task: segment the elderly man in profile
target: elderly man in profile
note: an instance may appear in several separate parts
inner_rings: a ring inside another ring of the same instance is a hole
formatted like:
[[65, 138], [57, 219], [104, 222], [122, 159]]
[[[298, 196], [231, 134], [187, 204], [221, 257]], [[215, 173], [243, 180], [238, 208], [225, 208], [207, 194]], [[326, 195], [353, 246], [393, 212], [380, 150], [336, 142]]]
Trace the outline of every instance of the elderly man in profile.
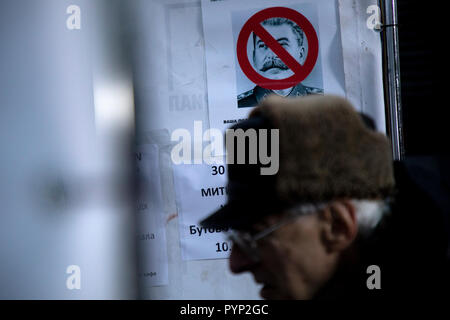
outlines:
[[[305, 38], [303, 30], [289, 19], [276, 17], [268, 19], [262, 22], [263, 27], [273, 36], [284, 49], [302, 65], [304, 64], [306, 57], [305, 43]], [[294, 74], [283, 61], [257, 36], [253, 32], [253, 64], [259, 74], [270, 79], [286, 79]], [[254, 107], [259, 103], [267, 96], [274, 93], [281, 96], [288, 96], [292, 97], [299, 96], [304, 96], [310, 94], [319, 94], [323, 93], [323, 89], [306, 86], [299, 83], [296, 86], [284, 89], [276, 90], [267, 89], [257, 86], [250, 90], [238, 95], [238, 107]]]
[[403, 167], [396, 169], [396, 179], [389, 143], [385, 135], [369, 128], [347, 100], [338, 97], [318, 95], [288, 99], [272, 95], [251, 113], [249, 119], [234, 126], [233, 129], [256, 129], [279, 130], [279, 171], [274, 175], [260, 175], [260, 169], [265, 164], [228, 164], [228, 203], [201, 222], [203, 227], [226, 227], [234, 229], [230, 235], [233, 245], [229, 263], [232, 273], [252, 272], [255, 281], [262, 286], [260, 294], [265, 299], [327, 299], [377, 297], [395, 297], [399, 295], [434, 295], [444, 272], [446, 244], [438, 219], [433, 215], [433, 204], [426, 199], [407, 181]]

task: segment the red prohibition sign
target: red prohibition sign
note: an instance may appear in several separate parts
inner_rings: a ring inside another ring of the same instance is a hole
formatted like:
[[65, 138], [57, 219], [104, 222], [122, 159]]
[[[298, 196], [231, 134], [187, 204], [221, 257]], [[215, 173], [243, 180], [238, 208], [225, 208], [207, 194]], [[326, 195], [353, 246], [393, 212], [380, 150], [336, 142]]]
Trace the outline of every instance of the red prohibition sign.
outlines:
[[[242, 70], [251, 81], [261, 87], [274, 90], [285, 89], [295, 86], [306, 78], [310, 74], [314, 67], [317, 60], [319, 47], [318, 42], [318, 38], [313, 26], [302, 14], [292, 9], [284, 7], [272, 7], [260, 11], [253, 15], [244, 25], [238, 37], [237, 46], [237, 57]], [[263, 21], [275, 17], [279, 17], [288, 19], [294, 22], [303, 30], [308, 42], [308, 54], [303, 66], [282, 47], [277, 40], [272, 37], [260, 23]], [[253, 31], [295, 74], [285, 79], [270, 79], [263, 76], [256, 72], [250, 63], [247, 54], [247, 47], [248, 39]]]

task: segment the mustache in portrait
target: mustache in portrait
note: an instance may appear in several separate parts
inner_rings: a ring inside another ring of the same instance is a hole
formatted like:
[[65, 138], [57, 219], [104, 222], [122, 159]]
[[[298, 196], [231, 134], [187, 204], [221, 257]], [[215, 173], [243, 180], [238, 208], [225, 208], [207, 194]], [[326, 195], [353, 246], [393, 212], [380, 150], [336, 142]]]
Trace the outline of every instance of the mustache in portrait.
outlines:
[[284, 64], [284, 62], [277, 58], [273, 57], [265, 59], [264, 63], [260, 70], [260, 71], [264, 72], [272, 68], [276, 68], [284, 70], [290, 69]]

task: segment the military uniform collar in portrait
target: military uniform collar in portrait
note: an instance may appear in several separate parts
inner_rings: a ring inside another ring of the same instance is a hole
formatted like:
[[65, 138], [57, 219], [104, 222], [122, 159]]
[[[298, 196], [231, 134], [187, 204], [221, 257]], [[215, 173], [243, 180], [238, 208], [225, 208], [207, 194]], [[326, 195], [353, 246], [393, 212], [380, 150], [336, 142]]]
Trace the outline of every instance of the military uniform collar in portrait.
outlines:
[[[272, 90], [263, 88], [256, 85], [254, 88], [239, 95], [238, 96], [238, 108], [253, 107], [257, 105], [268, 95], [274, 93]], [[292, 97], [299, 96], [303, 96], [311, 94], [323, 94], [323, 89], [312, 87], [305, 86], [300, 83], [293, 87], [291, 91], [287, 96]]]

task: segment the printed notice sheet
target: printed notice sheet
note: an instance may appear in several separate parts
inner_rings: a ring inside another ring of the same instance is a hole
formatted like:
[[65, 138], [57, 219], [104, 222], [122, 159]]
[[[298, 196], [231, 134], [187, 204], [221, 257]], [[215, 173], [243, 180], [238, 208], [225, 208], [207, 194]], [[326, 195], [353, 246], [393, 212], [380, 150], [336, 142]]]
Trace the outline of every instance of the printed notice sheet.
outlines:
[[160, 177], [159, 154], [158, 146], [154, 144], [147, 144], [138, 147], [136, 153], [137, 165], [140, 188], [138, 199], [137, 209], [138, 213], [137, 217], [138, 231], [137, 237], [140, 256], [139, 274], [139, 278], [145, 286], [160, 286], [168, 284], [168, 265], [167, 248], [162, 198]]
[[248, 116], [250, 110], [258, 104], [269, 94], [275, 94], [291, 97], [313, 94], [337, 94], [345, 97], [345, 86], [337, 4], [334, 0], [295, 1], [291, 0], [228, 0], [220, 1], [202, 0], [202, 14], [205, 42], [208, 99], [210, 127], [223, 130]]
[[226, 177], [225, 166], [221, 165], [191, 164], [173, 165], [177, 208], [178, 207], [180, 239], [182, 256], [183, 260], [213, 259], [228, 258], [231, 248], [231, 244], [226, 241], [224, 230], [209, 228], [201, 228], [198, 222], [219, 208], [226, 203]]

